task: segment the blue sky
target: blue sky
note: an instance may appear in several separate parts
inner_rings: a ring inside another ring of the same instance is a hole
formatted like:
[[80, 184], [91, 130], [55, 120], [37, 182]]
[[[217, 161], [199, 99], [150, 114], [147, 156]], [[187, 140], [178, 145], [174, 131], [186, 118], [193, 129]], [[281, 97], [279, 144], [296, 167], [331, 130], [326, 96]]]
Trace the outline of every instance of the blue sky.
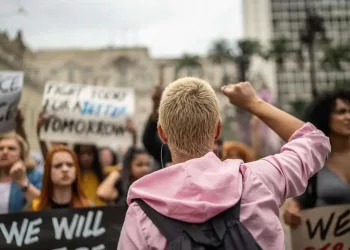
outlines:
[[[212, 41], [218, 38], [224, 38], [234, 41], [242, 37], [243, 32], [242, 15], [242, 5], [241, 0], [210, 0], [206, 1], [200, 0], [0, 0], [0, 19], [1, 27], [6, 29], [12, 37], [19, 28], [23, 30], [26, 43], [34, 50], [45, 48], [92, 48], [105, 47], [110, 45], [119, 46], [130, 46], [141, 45], [149, 47], [153, 56], [163, 57], [180, 55], [186, 52], [189, 53], [202, 54], [206, 53]], [[15, 14], [19, 6], [23, 6], [28, 13], [24, 15]]]

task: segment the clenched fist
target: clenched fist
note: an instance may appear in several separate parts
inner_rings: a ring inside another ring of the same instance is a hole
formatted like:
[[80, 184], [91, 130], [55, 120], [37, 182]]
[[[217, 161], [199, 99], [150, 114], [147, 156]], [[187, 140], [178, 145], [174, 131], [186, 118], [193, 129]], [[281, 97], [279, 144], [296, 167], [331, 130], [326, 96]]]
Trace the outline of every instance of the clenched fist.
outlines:
[[232, 84], [225, 86], [223, 86], [221, 90], [229, 99], [230, 103], [234, 105], [245, 109], [249, 109], [251, 105], [259, 101], [260, 99], [257, 95], [254, 89], [249, 82], [243, 82], [241, 83], [236, 84]]
[[25, 164], [21, 161], [16, 161], [18, 162], [14, 163], [9, 172], [10, 176], [11, 176], [12, 180], [20, 186], [25, 186], [28, 181], [27, 175], [26, 172], [26, 168]]

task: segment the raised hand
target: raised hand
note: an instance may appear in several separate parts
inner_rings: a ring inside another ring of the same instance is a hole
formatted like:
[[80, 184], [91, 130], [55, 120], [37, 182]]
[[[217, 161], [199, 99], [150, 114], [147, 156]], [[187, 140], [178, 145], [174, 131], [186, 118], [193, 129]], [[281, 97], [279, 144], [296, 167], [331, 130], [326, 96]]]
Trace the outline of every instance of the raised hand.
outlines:
[[41, 128], [49, 119], [49, 118], [43, 109], [39, 114], [38, 117], [37, 121], [37, 125], [36, 130], [37, 128], [37, 134], [39, 135]]
[[245, 109], [249, 109], [251, 105], [255, 103], [260, 100], [254, 89], [249, 82], [243, 82], [236, 84], [232, 84], [225, 86], [222, 87], [222, 91], [229, 99], [230, 103], [234, 105]]
[[13, 164], [9, 172], [9, 173], [11, 177], [14, 182], [21, 186], [25, 185], [28, 181], [28, 179], [26, 173], [26, 168], [25, 164], [21, 161], [17, 161], [17, 162]]
[[127, 118], [126, 123], [126, 131], [127, 131], [132, 134], [136, 133], [137, 131], [134, 121], [130, 118]]

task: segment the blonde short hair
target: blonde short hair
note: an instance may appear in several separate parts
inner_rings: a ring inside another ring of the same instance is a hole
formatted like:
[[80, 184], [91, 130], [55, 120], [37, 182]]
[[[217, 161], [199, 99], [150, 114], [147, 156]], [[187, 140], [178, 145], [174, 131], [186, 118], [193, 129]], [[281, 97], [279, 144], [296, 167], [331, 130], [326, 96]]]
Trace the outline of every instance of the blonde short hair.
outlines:
[[17, 141], [20, 147], [20, 157], [22, 161], [23, 161], [27, 168], [28, 169], [32, 169], [36, 167], [36, 164], [34, 160], [30, 157], [28, 144], [26, 142], [21, 136], [16, 133], [12, 132], [8, 132], [10, 133], [0, 134], [0, 141], [7, 139], [13, 139]]
[[165, 89], [162, 95], [159, 110], [159, 124], [162, 128], [166, 136], [170, 149], [174, 150], [178, 153], [189, 156], [193, 156], [202, 155], [212, 150], [219, 120], [220, 120], [219, 103], [215, 93], [210, 84], [203, 80], [192, 77], [185, 77], [177, 80], [169, 84]]

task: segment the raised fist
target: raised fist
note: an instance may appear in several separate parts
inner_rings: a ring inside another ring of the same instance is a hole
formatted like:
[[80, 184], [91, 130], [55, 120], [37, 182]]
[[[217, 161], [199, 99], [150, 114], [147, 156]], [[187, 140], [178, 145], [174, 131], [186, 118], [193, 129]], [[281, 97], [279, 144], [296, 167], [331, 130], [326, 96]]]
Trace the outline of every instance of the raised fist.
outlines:
[[247, 109], [249, 108], [251, 104], [259, 100], [259, 98], [256, 93], [254, 89], [249, 82], [243, 82], [236, 84], [232, 84], [225, 86], [222, 87], [222, 91], [229, 99], [230, 103], [234, 105], [242, 108]]
[[21, 186], [25, 185], [28, 181], [26, 173], [26, 168], [25, 164], [21, 161], [17, 161], [17, 162], [13, 164], [9, 172], [10, 176], [11, 176], [12, 180], [20, 186]]

